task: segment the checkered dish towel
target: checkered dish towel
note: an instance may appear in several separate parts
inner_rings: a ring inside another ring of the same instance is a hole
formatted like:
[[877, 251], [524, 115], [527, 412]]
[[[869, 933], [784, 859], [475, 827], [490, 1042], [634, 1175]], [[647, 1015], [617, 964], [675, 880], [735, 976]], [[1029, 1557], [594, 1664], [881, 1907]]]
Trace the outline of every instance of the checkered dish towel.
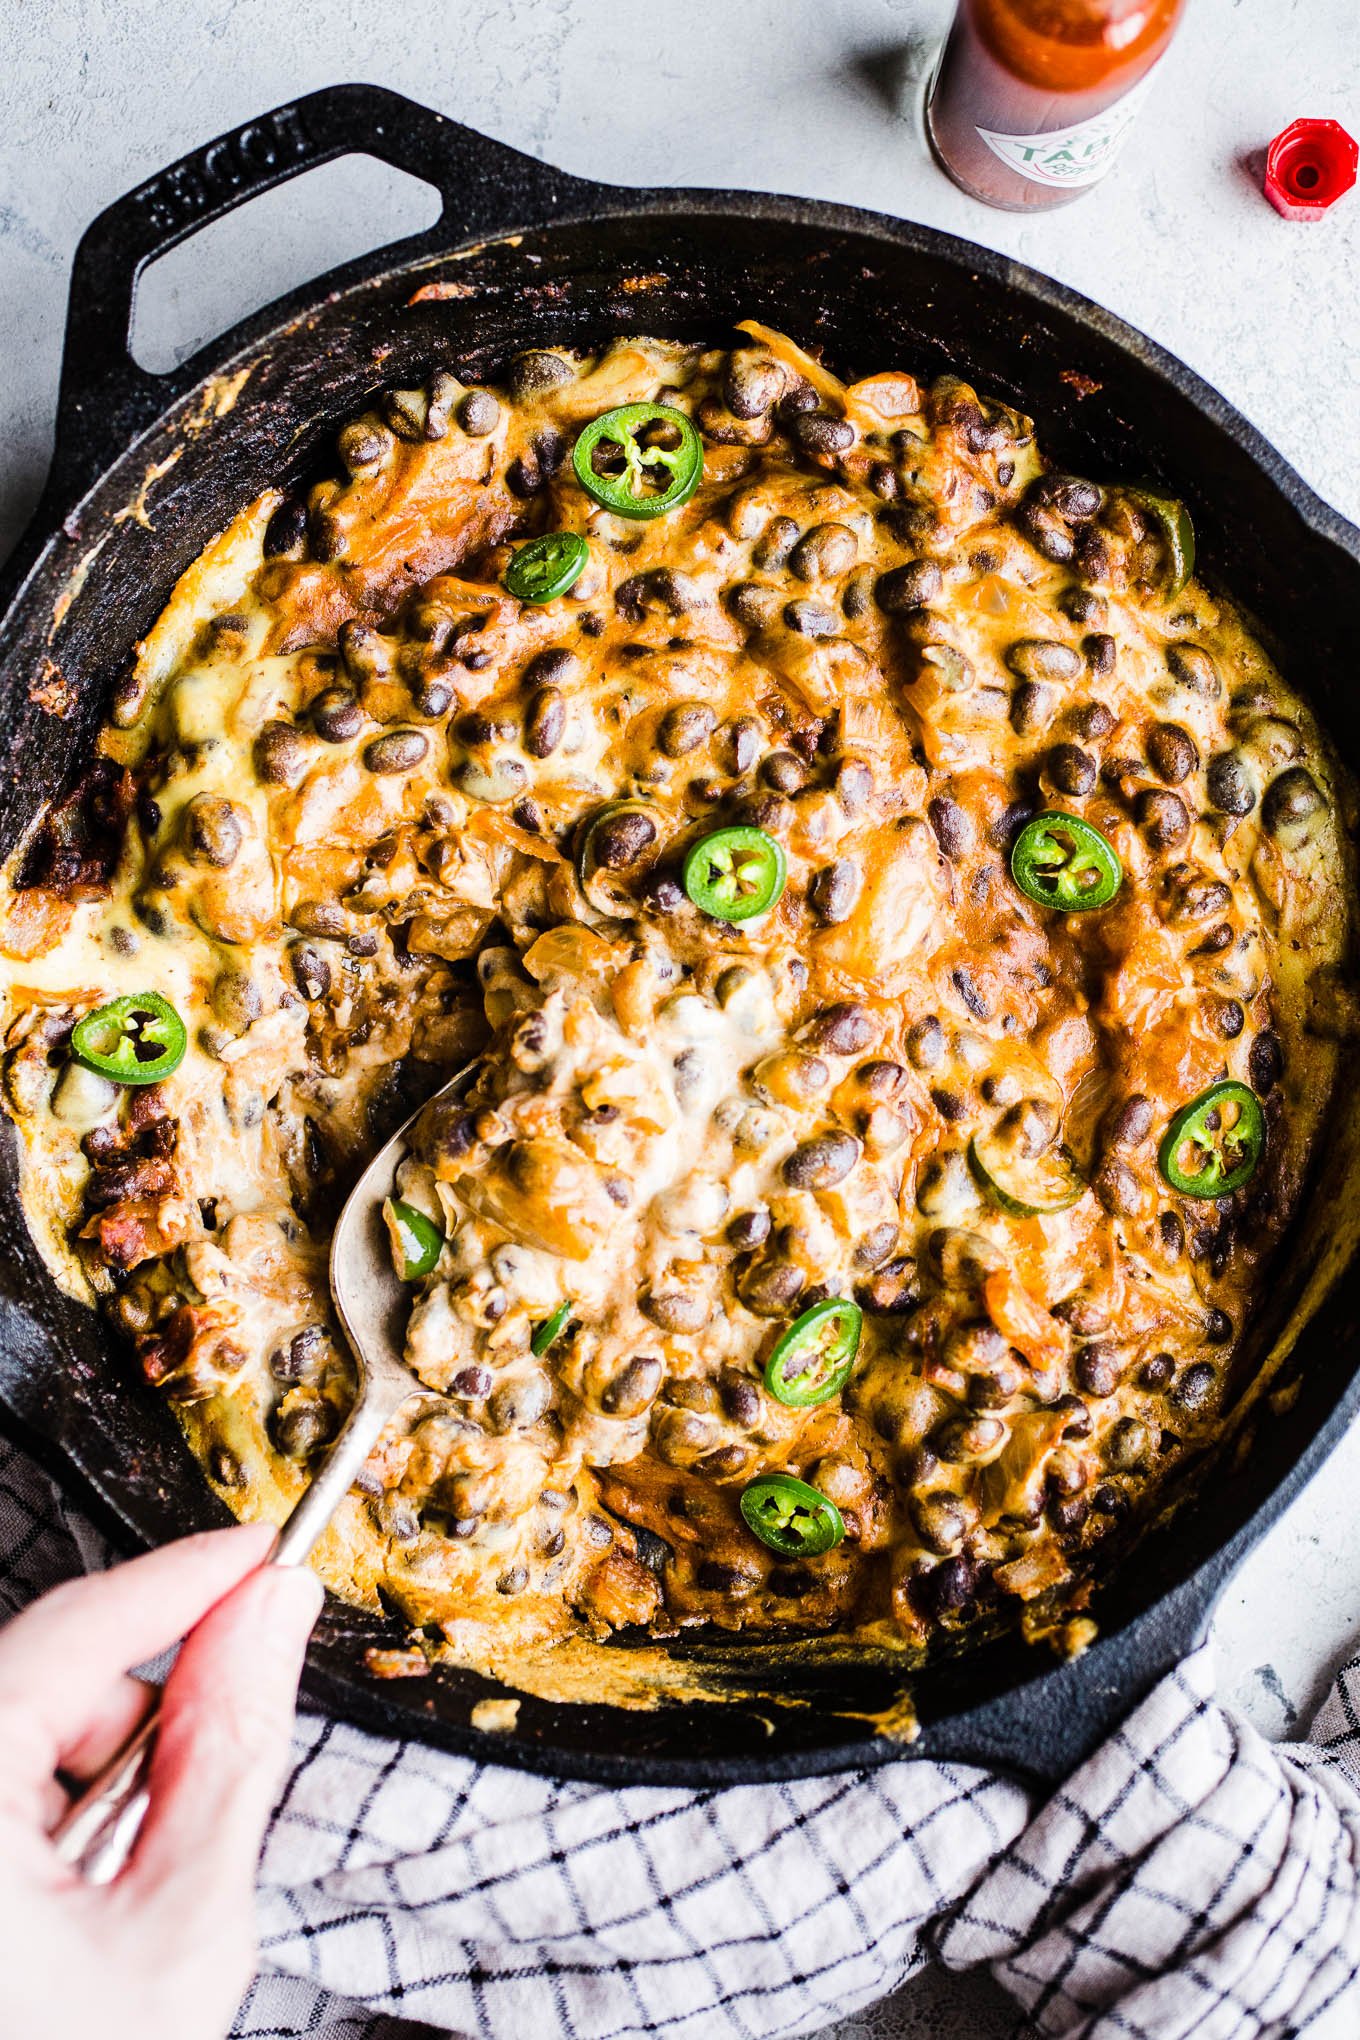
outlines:
[[[262, 1860], [259, 1891], [261, 1971], [239, 2012], [232, 2040], [429, 2040], [430, 2029], [489, 2040], [756, 2040], [811, 2031], [883, 1997], [931, 1954], [957, 1970], [986, 1963], [1024, 2009], [1020, 2034], [1118, 2040], [1357, 2040], [1360, 2012], [1360, 1656], [1345, 1666], [1306, 1743], [1274, 1748], [1214, 1701], [1209, 1651], [1199, 1649], [1045, 1805], [984, 1770], [922, 1759], [805, 1782], [704, 1792], [559, 1784], [304, 1716]], [[0, 1442], [0, 1607], [12, 1611], [67, 1573], [104, 1560], [99, 1540], [22, 1455]]]

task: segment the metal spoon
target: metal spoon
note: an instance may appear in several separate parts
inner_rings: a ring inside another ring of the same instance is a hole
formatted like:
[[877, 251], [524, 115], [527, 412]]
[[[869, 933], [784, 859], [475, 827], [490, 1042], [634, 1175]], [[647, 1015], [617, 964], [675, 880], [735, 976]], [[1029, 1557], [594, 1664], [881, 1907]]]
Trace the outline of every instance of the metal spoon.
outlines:
[[[332, 1236], [328, 1273], [335, 1310], [354, 1357], [358, 1380], [355, 1401], [321, 1468], [280, 1529], [269, 1563], [282, 1566], [305, 1563], [388, 1422], [409, 1399], [430, 1394], [411, 1374], [402, 1357], [411, 1294], [393, 1268], [390, 1237], [381, 1211], [415, 1122], [434, 1100], [460, 1093], [476, 1064], [468, 1065], [412, 1114], [365, 1168], [346, 1201]], [[149, 1804], [147, 1778], [159, 1717], [159, 1698], [141, 1724], [63, 1814], [50, 1834], [59, 1858], [95, 1884], [109, 1883], [127, 1861]]]

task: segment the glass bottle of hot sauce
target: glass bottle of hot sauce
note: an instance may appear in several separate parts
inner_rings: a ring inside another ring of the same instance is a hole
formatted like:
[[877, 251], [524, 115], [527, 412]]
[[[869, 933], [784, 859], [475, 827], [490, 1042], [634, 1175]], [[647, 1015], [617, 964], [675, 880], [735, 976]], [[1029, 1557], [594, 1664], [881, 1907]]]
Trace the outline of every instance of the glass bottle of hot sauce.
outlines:
[[939, 164], [962, 189], [993, 206], [1014, 210], [1045, 209], [1072, 202], [1109, 170], [1150, 87], [1154, 67], [1169, 43], [1186, 0], [961, 0], [925, 103], [927, 133]]

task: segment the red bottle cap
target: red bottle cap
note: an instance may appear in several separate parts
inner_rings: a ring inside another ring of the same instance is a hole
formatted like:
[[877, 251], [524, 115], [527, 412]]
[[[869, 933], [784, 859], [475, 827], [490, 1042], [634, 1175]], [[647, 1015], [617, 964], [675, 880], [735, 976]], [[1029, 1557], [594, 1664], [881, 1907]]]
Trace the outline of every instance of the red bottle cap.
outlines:
[[1264, 188], [1265, 195], [1283, 217], [1295, 221], [1314, 221], [1356, 184], [1360, 145], [1337, 121], [1329, 119], [1296, 119], [1271, 142], [1267, 155]]

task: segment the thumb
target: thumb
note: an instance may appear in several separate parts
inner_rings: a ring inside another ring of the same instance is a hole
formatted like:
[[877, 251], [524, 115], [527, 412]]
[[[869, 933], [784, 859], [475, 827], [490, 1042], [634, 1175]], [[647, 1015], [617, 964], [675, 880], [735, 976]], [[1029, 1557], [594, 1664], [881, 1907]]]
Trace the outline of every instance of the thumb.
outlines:
[[172, 1886], [175, 1906], [214, 1906], [249, 1901], [263, 1834], [284, 1767], [306, 1644], [324, 1599], [320, 1581], [306, 1568], [266, 1566], [252, 1575], [212, 1609], [187, 1638], [166, 1686], [149, 1782], [150, 1807], [125, 1879], [147, 1895]]

